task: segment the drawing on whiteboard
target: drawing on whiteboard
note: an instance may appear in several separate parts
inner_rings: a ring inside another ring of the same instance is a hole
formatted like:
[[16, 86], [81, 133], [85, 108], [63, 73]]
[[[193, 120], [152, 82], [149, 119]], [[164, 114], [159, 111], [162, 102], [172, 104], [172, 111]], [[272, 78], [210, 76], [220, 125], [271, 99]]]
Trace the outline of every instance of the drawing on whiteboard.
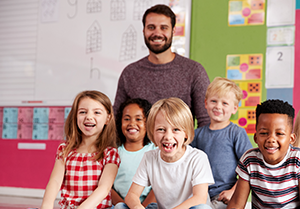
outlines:
[[100, 72], [101, 74], [100, 69], [96, 68], [93, 68], [93, 57], [91, 57], [90, 66], [91, 66], [90, 69], [90, 78], [92, 79], [93, 78], [93, 74], [95, 74], [92, 72], [96, 71], [98, 79], [100, 79]]
[[141, 20], [143, 15], [147, 8], [148, 9], [152, 4], [152, 0], [135, 0], [134, 5], [133, 20]]
[[42, 0], [41, 3], [41, 22], [56, 22], [58, 19], [58, 0]]
[[78, 8], [77, 2], [78, 4], [77, 0], [73, 0], [75, 1], [73, 2], [70, 0], [68, 0], [68, 2], [70, 6], [74, 6], [75, 8], [74, 14], [72, 15], [68, 14], [68, 17], [71, 19], [75, 18], [75, 17], [77, 14], [77, 6]]
[[111, 0], [111, 20], [115, 21], [116, 20], [125, 20], [126, 14], [126, 9], [125, 0]]
[[97, 13], [101, 12], [102, 8], [102, 4], [100, 0], [89, 0], [87, 3], [87, 13]]
[[121, 51], [119, 60], [122, 61], [131, 60], [129, 59], [134, 59], [136, 55], [137, 36], [137, 32], [136, 31], [132, 25], [130, 25], [128, 29], [125, 32], [122, 37], [121, 47]]
[[87, 54], [90, 53], [98, 51], [102, 50], [101, 49], [101, 29], [99, 23], [96, 21], [94, 21], [94, 22], [90, 28], [88, 29], [87, 34], [87, 39], [86, 52]]

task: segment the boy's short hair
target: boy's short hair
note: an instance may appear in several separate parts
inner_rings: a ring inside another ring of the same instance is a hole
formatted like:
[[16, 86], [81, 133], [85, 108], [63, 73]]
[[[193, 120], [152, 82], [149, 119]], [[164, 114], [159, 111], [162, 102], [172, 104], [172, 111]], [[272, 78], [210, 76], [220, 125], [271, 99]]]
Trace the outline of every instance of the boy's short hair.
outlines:
[[162, 4], [158, 4], [154, 6], [153, 6], [145, 11], [145, 12], [142, 19], [143, 24], [144, 28], [146, 23], [146, 18], [148, 14], [152, 13], [166, 15], [164, 16], [170, 17], [171, 21], [172, 29], [175, 27], [176, 21], [176, 16], [172, 10], [171, 9], [171, 8], [166, 5]]
[[293, 123], [295, 111], [293, 107], [287, 102], [283, 102], [282, 100], [276, 99], [275, 100], [271, 99], [272, 100], [267, 100], [257, 105], [256, 110], [256, 127], [257, 127], [259, 116], [262, 114], [273, 114], [271, 113], [277, 114], [284, 114], [288, 116], [289, 120], [288, 119], [289, 125], [292, 129], [293, 127]]
[[209, 85], [206, 92], [205, 97], [205, 99], [208, 99], [208, 97], [216, 94], [219, 96], [226, 96], [229, 92], [233, 92], [235, 96], [235, 99], [234, 104], [237, 105], [243, 97], [243, 93], [241, 89], [237, 86], [237, 84], [230, 80], [226, 78], [218, 77], [216, 77]]
[[166, 119], [171, 125], [176, 127], [179, 128], [184, 131], [187, 136], [187, 139], [185, 139], [184, 145], [187, 145], [191, 143], [194, 137], [194, 124], [193, 117], [191, 113], [190, 108], [180, 99], [175, 97], [171, 97], [166, 99], [162, 99], [153, 104], [147, 119], [147, 133], [150, 140], [157, 146], [154, 139], [154, 132], [155, 120], [157, 115], [159, 111], [163, 111], [162, 112], [166, 118]]

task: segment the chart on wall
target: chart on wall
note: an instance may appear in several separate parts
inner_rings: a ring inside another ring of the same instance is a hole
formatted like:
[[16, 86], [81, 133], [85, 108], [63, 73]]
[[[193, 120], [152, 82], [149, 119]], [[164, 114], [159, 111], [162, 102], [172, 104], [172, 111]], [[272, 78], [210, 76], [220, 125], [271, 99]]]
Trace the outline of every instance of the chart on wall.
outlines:
[[231, 0], [229, 1], [228, 22], [228, 26], [240, 26], [259, 25], [263, 25], [265, 21], [265, 0]]
[[262, 81], [263, 59], [263, 54], [237, 54], [233, 55], [227, 55], [226, 62], [226, 77], [231, 80], [232, 80], [239, 86], [243, 93], [243, 97], [239, 105], [237, 113], [231, 117], [231, 121], [235, 123], [244, 128], [248, 134], [255, 133], [255, 109], [262, 99]]
[[40, 105], [70, 105], [76, 94], [83, 90], [95, 89], [107, 94], [113, 103], [119, 75], [127, 65], [140, 59], [148, 54], [148, 49], [144, 43], [142, 17], [146, 9], [156, 4], [164, 4], [170, 7], [176, 15], [176, 32], [173, 37], [172, 50], [184, 56], [189, 57], [190, 15], [191, 0], [67, 0], [63, 1], [53, 0], [25, 0], [22, 4], [13, 1], [8, 3], [2, 2], [0, 10], [4, 21], [0, 28], [3, 33], [0, 37], [0, 73], [1, 77], [0, 86], [0, 105], [29, 105], [33, 103]]

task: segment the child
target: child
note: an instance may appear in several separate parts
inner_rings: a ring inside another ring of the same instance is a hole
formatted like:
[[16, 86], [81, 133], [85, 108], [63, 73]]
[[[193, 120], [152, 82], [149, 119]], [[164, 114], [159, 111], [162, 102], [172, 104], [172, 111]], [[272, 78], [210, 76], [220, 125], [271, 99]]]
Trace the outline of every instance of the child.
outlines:
[[244, 208], [250, 191], [252, 189], [252, 208], [300, 208], [300, 202], [299, 197], [300, 149], [289, 145], [295, 141], [295, 136], [292, 132], [293, 128], [294, 111], [293, 107], [286, 102], [279, 100], [267, 100], [256, 107], [256, 132], [254, 135], [254, 140], [259, 147], [251, 149], [244, 154], [240, 160], [236, 171], [239, 176], [236, 190], [232, 198], [229, 203], [227, 208]]
[[298, 111], [298, 113], [296, 117], [295, 122], [294, 131], [296, 139], [294, 144], [293, 145], [293, 146], [298, 147], [300, 147], [300, 111]]
[[150, 139], [159, 149], [152, 150], [145, 153], [136, 173], [133, 178], [133, 182], [125, 198], [125, 202], [129, 208], [144, 208], [141, 203], [139, 198], [144, 188], [151, 185], [157, 201], [157, 206], [150, 204], [152, 208], [168, 209], [173, 208], [179, 209], [196, 208], [211, 208], [206, 204], [208, 192], [208, 185], [214, 183], [209, 163], [205, 153], [188, 145], [193, 139], [194, 133], [193, 118], [189, 108], [181, 99], [175, 98], [161, 99], [153, 105], [150, 111], [147, 122], [147, 132]]
[[194, 140], [191, 144], [191, 146], [202, 150], [207, 154], [211, 166], [215, 184], [208, 187], [211, 200], [211, 207], [214, 209], [221, 209], [226, 208], [227, 204], [234, 192], [237, 180], [235, 170], [239, 159], [244, 153], [246, 151], [252, 147], [246, 132], [244, 129], [230, 122], [230, 117], [237, 112], [239, 103], [242, 98], [243, 94], [240, 88], [233, 82], [225, 78], [216, 77], [212, 83], [208, 86], [205, 97], [205, 107], [210, 117], [210, 124], [199, 128], [195, 130], [195, 136]]
[[[113, 186], [112, 195], [112, 201], [115, 206], [115, 209], [122, 208], [126, 208], [125, 206], [124, 199], [129, 189], [134, 175], [143, 156], [145, 152], [151, 150], [156, 149], [155, 145], [151, 142], [147, 136], [146, 131], [146, 122], [149, 112], [151, 105], [147, 100], [137, 98], [135, 99], [130, 99], [125, 102], [121, 104], [116, 116], [116, 124], [119, 138], [118, 145], [119, 145], [118, 150], [121, 159], [121, 163]], [[140, 201], [145, 207], [152, 202], [156, 202], [154, 194], [150, 187], [146, 187], [142, 193], [140, 197]]]
[[111, 198], [110, 191], [116, 175], [120, 161], [119, 155], [115, 145], [116, 133], [114, 116], [112, 106], [108, 97], [102, 93], [97, 91], [83, 91], [77, 95], [73, 103], [72, 108], [66, 120], [65, 127], [66, 142], [59, 145], [56, 157], [56, 161], [48, 184], [44, 196], [41, 209], [52, 208], [57, 194], [61, 187], [61, 198], [60, 202], [61, 208], [75, 208], [79, 209], [84, 208], [107, 208], [111, 207]]

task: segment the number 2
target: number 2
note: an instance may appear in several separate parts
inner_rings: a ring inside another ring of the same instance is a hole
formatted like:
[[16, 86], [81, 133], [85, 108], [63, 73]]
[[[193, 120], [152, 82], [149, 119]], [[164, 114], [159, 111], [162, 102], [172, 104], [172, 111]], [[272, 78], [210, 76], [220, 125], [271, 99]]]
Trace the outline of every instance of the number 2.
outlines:
[[276, 53], [280, 55], [279, 56], [277, 60], [280, 61], [284, 61], [282, 60], [283, 54], [282, 52], [281, 52]]

